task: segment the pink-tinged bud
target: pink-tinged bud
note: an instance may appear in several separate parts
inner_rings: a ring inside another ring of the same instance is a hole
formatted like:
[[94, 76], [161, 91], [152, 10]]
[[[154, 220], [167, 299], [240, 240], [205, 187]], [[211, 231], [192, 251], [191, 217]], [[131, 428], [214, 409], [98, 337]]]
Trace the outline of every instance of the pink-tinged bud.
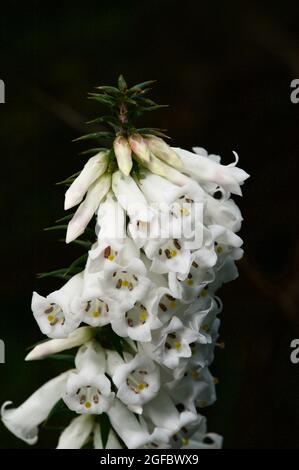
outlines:
[[136, 134], [131, 135], [129, 138], [129, 143], [131, 148], [134, 153], [141, 161], [142, 162], [149, 162], [150, 158], [150, 151], [145, 141], [141, 135], [136, 133]]
[[183, 169], [183, 164], [178, 154], [162, 139], [152, 135], [150, 135], [145, 138], [146, 143], [147, 143], [151, 153], [160, 159], [164, 161], [170, 165], [178, 169]]
[[129, 176], [129, 175], [131, 171], [133, 162], [132, 163], [131, 148], [126, 138], [122, 136], [118, 136], [114, 141], [113, 146], [119, 169], [124, 175]]

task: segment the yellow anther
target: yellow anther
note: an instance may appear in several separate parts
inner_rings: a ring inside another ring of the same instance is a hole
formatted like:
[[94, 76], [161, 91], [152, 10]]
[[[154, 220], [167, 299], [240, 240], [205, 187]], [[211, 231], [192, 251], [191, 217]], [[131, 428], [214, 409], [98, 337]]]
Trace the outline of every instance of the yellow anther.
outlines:
[[170, 308], [175, 309], [177, 305], [176, 301], [171, 301], [170, 304]]
[[113, 255], [109, 255], [108, 258], [109, 261], [113, 261], [115, 258], [115, 256]]
[[171, 257], [176, 257], [177, 255], [177, 251], [175, 250], [171, 250], [170, 253]]
[[48, 315], [47, 319], [48, 319], [49, 322], [51, 322], [56, 318], [52, 315]]
[[206, 297], [208, 294], [206, 289], [204, 289], [200, 292], [200, 296], [202, 297]]
[[124, 287], [128, 287], [129, 283], [127, 280], [123, 280], [122, 282], [122, 286]]
[[85, 405], [85, 407], [86, 409], [90, 409], [91, 407], [91, 403], [90, 402], [86, 402]]
[[201, 400], [198, 402], [198, 406], [201, 407], [206, 407], [208, 404], [209, 403], [205, 400]]
[[216, 347], [217, 346], [221, 349], [225, 349], [225, 342], [221, 341], [223, 342], [216, 343]]
[[189, 443], [189, 439], [184, 437], [183, 439], [182, 437], [182, 442], [181, 440], [182, 446], [187, 446]]
[[204, 325], [203, 324], [201, 328], [204, 332], [208, 333], [210, 330], [210, 329], [209, 325], [205, 324]]
[[188, 285], [191, 286], [193, 285], [194, 281], [192, 279], [188, 279], [187, 282]]
[[182, 346], [181, 342], [177, 341], [179, 342], [175, 342], [175, 348], [179, 350], [179, 348], [180, 350]]
[[148, 317], [146, 310], [142, 309], [141, 309], [139, 317], [140, 322], [141, 321], [146, 321]]
[[145, 389], [145, 384], [144, 383], [139, 383], [141, 384], [138, 384], [137, 388], [139, 388], [137, 389], [141, 391]]
[[181, 208], [180, 211], [183, 216], [188, 216], [190, 213], [189, 209], [185, 208]]
[[216, 377], [214, 377], [213, 380], [213, 382], [215, 385], [219, 383], [219, 379]]
[[195, 380], [199, 380], [200, 378], [200, 373], [196, 371], [193, 371], [191, 374], [192, 379]]
[[216, 252], [219, 254], [221, 254], [223, 251], [223, 247], [220, 245], [219, 244], [216, 248]]
[[100, 308], [99, 310], [93, 312], [92, 315], [94, 318], [98, 318], [101, 314]]

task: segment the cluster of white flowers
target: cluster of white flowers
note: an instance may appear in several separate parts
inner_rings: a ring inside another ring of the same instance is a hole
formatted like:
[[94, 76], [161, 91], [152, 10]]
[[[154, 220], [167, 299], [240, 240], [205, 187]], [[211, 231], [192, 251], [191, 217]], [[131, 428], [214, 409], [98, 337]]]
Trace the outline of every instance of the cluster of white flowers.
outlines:
[[[231, 193], [241, 195], [240, 186], [248, 176], [235, 162], [227, 166], [221, 165], [219, 156], [209, 155], [203, 148], [193, 148], [194, 152], [170, 147], [159, 137], [132, 134], [129, 139], [119, 135], [114, 142], [114, 152], [119, 169], [109, 172], [109, 151], [101, 151], [87, 162], [83, 170], [66, 192], [65, 210], [80, 204], [68, 227], [66, 241], [71, 242], [82, 234], [95, 213], [97, 217], [96, 229], [97, 239], [89, 252], [85, 269], [71, 278], [62, 288], [44, 297], [35, 292], [32, 301], [33, 314], [42, 332], [52, 339], [39, 345], [27, 356], [27, 360], [40, 359], [63, 350], [79, 347], [75, 359], [75, 367], [47, 383], [18, 408], [10, 408], [5, 403], [2, 409], [2, 421], [15, 435], [32, 445], [38, 439], [38, 427], [46, 418], [56, 402], [62, 399], [70, 410], [78, 414], [60, 436], [57, 448], [82, 448], [91, 438], [95, 449], [104, 448], [97, 414], [107, 413], [111, 425], [106, 448], [221, 448], [222, 437], [206, 431], [206, 419], [200, 414], [200, 410], [216, 400], [215, 386], [217, 379], [212, 376], [209, 370], [217, 343], [222, 305], [215, 292], [224, 283], [237, 278], [236, 262], [242, 255], [242, 240], [236, 233], [240, 228], [242, 219], [240, 211], [231, 198]], [[105, 327], [121, 338], [123, 353], [102, 344], [99, 333]], [[132, 172], [132, 156], [140, 165], [138, 174]]]

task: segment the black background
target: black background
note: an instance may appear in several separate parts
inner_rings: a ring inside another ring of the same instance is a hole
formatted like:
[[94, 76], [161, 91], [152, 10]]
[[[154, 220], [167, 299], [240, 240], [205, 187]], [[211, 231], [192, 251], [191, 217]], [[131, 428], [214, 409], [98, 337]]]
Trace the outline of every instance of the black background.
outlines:
[[[152, 97], [158, 101], [171, 104], [170, 108], [147, 116], [146, 124], [167, 128], [174, 145], [189, 148], [198, 145], [222, 156], [224, 164], [232, 161], [232, 149], [240, 154], [240, 164], [251, 176], [243, 188], [243, 199], [237, 198], [245, 219], [241, 233], [245, 243], [246, 256], [239, 264], [241, 278], [222, 289], [220, 295], [224, 302], [222, 337], [226, 344], [225, 351], [218, 351], [213, 373], [219, 377], [218, 402], [204, 413], [209, 417], [209, 429], [223, 434], [225, 448], [279, 448], [298, 447], [299, 420], [298, 387], [299, 366], [290, 362], [290, 341], [298, 336], [298, 273], [299, 251], [297, 206], [299, 131], [299, 106], [290, 101], [290, 82], [299, 76], [298, 1], [193, 1], [87, 1], [7, 2], [1, 4], [0, 31], [0, 77], [6, 83], [6, 103], [0, 106], [1, 190], [1, 230], [0, 337], [6, 342], [6, 365], [0, 365], [0, 402], [10, 399], [19, 404], [39, 385], [67, 365], [48, 362], [24, 364], [25, 348], [42, 337], [30, 311], [31, 292], [35, 289], [45, 294], [59, 286], [58, 282], [37, 280], [34, 274], [66, 265], [81, 251], [57, 241], [57, 234], [42, 231], [63, 213], [63, 189], [54, 183], [82, 168], [82, 158], [77, 153], [86, 147], [70, 142], [86, 130], [84, 122], [102, 112], [102, 108], [86, 99], [86, 92], [101, 84], [113, 84], [121, 72], [130, 84], [151, 79], [159, 80]], [[0, 448], [19, 448], [27, 446], [11, 436], [0, 424]], [[44, 431], [37, 446], [44, 448], [56, 446], [57, 433]]]

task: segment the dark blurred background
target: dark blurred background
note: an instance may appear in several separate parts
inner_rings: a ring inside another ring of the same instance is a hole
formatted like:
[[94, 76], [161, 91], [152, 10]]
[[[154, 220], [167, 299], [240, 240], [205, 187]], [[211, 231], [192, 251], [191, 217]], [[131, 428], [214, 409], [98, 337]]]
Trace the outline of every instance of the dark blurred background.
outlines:
[[[147, 116], [147, 124], [168, 129], [174, 145], [189, 148], [196, 144], [223, 156], [224, 164], [232, 161], [232, 149], [239, 153], [241, 167], [252, 175], [243, 188], [244, 197], [237, 199], [245, 219], [241, 234], [244, 239], [246, 256], [239, 264], [240, 278], [220, 291], [224, 303], [221, 338], [227, 344], [224, 351], [219, 350], [212, 371], [219, 379], [217, 403], [205, 412], [209, 419], [209, 430], [224, 434], [226, 448], [299, 448], [299, 366], [290, 362], [290, 341], [299, 336], [298, 287], [299, 246], [297, 209], [299, 130], [299, 106], [290, 101], [290, 82], [299, 76], [298, 1], [215, 1], [211, 2], [135, 1], [63, 1], [58, 2], [12, 1], [1, 4], [0, 33], [1, 52], [0, 77], [6, 83], [6, 104], [0, 105], [1, 190], [1, 292], [0, 336], [6, 343], [6, 365], [0, 365], [0, 403], [8, 399], [19, 405], [34, 389], [67, 365], [48, 362], [26, 364], [22, 362], [28, 346], [43, 338], [30, 312], [31, 293], [35, 289], [45, 294], [60, 285], [58, 281], [36, 280], [36, 273], [67, 265], [81, 250], [58, 241], [60, 234], [42, 231], [63, 215], [63, 189], [54, 183], [82, 168], [82, 157], [77, 153], [87, 147], [70, 142], [85, 131], [84, 122], [102, 112], [102, 108], [86, 99], [86, 92], [101, 84], [113, 84], [121, 72], [130, 84], [151, 79], [159, 80], [152, 97], [158, 101], [171, 104], [170, 108]], [[27, 446], [10, 435], [0, 423], [0, 448], [19, 448]], [[55, 447], [57, 433], [46, 431], [41, 433], [38, 446], [42, 448]]]

